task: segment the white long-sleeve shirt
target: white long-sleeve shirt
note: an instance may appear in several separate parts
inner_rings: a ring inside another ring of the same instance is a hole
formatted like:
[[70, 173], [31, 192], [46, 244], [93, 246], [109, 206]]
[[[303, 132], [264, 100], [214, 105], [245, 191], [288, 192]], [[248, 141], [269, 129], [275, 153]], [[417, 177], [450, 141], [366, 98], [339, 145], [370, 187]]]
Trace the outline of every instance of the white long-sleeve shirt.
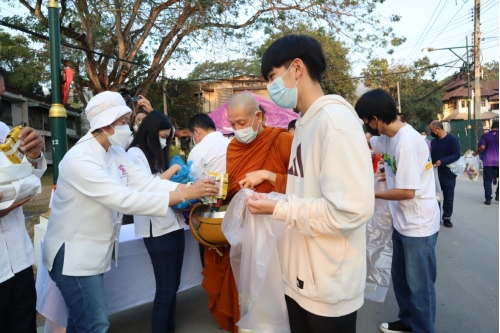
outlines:
[[374, 204], [373, 172], [370, 153], [360, 121], [352, 106], [341, 97], [334, 95], [327, 95], [316, 100], [302, 117], [297, 120], [295, 134], [293, 139], [286, 191], [287, 199], [278, 201], [272, 219], [284, 221], [287, 229], [282, 264], [285, 293], [296, 301], [301, 307], [314, 314], [327, 317], [337, 317], [349, 314], [357, 310], [362, 306], [366, 277], [366, 222], [373, 216]]
[[[134, 223], [135, 233], [137, 237], [150, 237], [150, 223], [151, 225], [152, 236], [156, 237], [181, 229], [185, 227], [185, 218], [181, 213], [177, 212], [170, 208], [169, 208], [166, 216], [158, 217], [152, 216], [134, 215]], [[141, 149], [137, 147], [128, 149], [127, 154], [130, 160], [140, 168], [147, 174], [152, 174], [149, 164], [145, 155]], [[169, 191], [175, 191], [179, 184], [166, 180], [164, 181], [170, 184]]]
[[[25, 226], [25, 218], [22, 207], [18, 207], [2, 218], [0, 218], [0, 283], [12, 278], [15, 274], [33, 265], [34, 259], [33, 246]], [[47, 166], [45, 158], [37, 164], [37, 169], [33, 169], [33, 174], [40, 178], [46, 170]], [[9, 127], [0, 121], [0, 144], [3, 143], [7, 135], [10, 131]], [[0, 153], [0, 166], [12, 164], [4, 155]]]
[[136, 215], [166, 216], [169, 206], [169, 192], [172, 188], [171, 183], [147, 174], [129, 160], [124, 148], [112, 146], [106, 151], [89, 132], [66, 154], [59, 166], [59, 177], [55, 194], [52, 204], [50, 217], [43, 247], [43, 264], [50, 272], [55, 256], [64, 243], [65, 251], [63, 274], [71, 276], [89, 276], [103, 273], [110, 270], [113, 245], [115, 250], [115, 257], [118, 258], [117, 247], [122, 214]]
[[225, 174], [226, 172], [226, 160], [227, 146], [229, 145], [230, 141], [222, 135], [222, 133], [214, 131], [206, 135], [201, 142], [194, 146], [190, 152], [188, 160], [193, 162], [190, 169], [190, 173], [196, 181], [204, 178], [204, 172], [215, 172]]

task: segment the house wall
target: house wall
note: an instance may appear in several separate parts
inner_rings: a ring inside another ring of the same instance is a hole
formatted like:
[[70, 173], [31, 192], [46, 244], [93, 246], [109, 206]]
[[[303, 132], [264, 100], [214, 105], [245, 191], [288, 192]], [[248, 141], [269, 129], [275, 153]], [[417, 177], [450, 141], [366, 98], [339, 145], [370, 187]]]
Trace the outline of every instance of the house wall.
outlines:
[[[468, 114], [467, 99], [461, 98], [456, 99], [452, 99], [443, 103], [443, 119], [450, 115], [458, 113]], [[490, 108], [489, 102], [487, 98], [483, 98], [482, 101], [481, 112], [489, 112]], [[474, 117], [474, 100], [471, 103], [471, 116]]]

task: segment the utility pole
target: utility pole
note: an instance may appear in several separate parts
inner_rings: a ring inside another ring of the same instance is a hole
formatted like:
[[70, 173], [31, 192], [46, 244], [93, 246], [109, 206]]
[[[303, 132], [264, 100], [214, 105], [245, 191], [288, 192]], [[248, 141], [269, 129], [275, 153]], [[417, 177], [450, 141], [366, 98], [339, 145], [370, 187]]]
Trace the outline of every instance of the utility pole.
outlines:
[[480, 119], [481, 109], [481, 92], [480, 79], [481, 75], [480, 62], [480, 0], [475, 0], [474, 21], [475, 28], [474, 29], [474, 85], [475, 83], [474, 92], [474, 119]]
[[163, 98], [164, 114], [168, 116], [167, 103], [166, 86], [167, 88], [165, 77], [165, 70], [163, 66], [162, 73], [162, 86]]
[[400, 114], [401, 112], [400, 96], [399, 82], [397, 82], [397, 87], [398, 103], [398, 108]]
[[58, 166], [64, 155], [67, 151], [66, 124], [67, 113], [62, 103], [61, 63], [60, 36], [59, 5], [57, 0], [49, 0], [48, 4], [49, 24], [50, 70], [51, 68], [51, 89], [52, 103], [49, 111], [52, 145], [53, 179], [54, 189], [58, 176]]

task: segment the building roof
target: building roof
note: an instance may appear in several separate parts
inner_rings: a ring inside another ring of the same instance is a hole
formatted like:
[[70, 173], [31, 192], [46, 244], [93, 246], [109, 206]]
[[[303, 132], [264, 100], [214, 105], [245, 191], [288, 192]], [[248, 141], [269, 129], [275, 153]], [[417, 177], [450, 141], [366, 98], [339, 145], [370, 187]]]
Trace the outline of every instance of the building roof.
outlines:
[[[442, 99], [443, 102], [453, 98], [468, 98], [468, 91], [466, 83], [464, 79], [460, 79], [452, 82], [449, 87], [447, 84], [447, 90], [448, 92]], [[491, 101], [491, 97], [496, 95], [498, 100], [499, 80], [490, 80], [488, 81], [480, 81], [481, 87], [481, 96], [488, 97]], [[471, 95], [474, 88], [474, 83], [471, 83]], [[450, 86], [454, 89], [449, 89]]]
[[[52, 103], [50, 99], [33, 94], [10, 86], [6, 86], [5, 91], [20, 97], [16, 98], [16, 96], [7, 96], [8, 99], [14, 99], [17, 101], [23, 101], [22, 96], [28, 100], [29, 106], [39, 106], [44, 107], [48, 109], [50, 108]], [[74, 112], [81, 113], [82, 109], [74, 108], [68, 105], [65, 105], [65, 109]], [[32, 102], [36, 102], [32, 104]]]
[[497, 92], [497, 94], [490, 96], [490, 101], [499, 101], [499, 95]]

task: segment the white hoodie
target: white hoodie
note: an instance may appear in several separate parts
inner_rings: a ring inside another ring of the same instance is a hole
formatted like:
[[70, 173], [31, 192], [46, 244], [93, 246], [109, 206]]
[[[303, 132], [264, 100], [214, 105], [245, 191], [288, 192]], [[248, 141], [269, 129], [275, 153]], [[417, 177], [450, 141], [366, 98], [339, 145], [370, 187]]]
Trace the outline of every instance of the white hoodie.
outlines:
[[362, 126], [362, 122], [351, 105], [341, 97], [336, 95], [328, 95], [317, 99], [304, 115], [297, 120], [289, 167], [286, 193], [289, 198], [279, 201], [271, 218], [284, 221], [288, 230], [286, 236], [282, 258], [282, 268], [286, 295], [292, 298], [304, 309], [317, 315], [329, 317], [337, 317], [349, 314], [362, 307], [366, 276], [366, 248], [365, 223], [373, 216], [374, 204], [373, 172], [370, 153]]

